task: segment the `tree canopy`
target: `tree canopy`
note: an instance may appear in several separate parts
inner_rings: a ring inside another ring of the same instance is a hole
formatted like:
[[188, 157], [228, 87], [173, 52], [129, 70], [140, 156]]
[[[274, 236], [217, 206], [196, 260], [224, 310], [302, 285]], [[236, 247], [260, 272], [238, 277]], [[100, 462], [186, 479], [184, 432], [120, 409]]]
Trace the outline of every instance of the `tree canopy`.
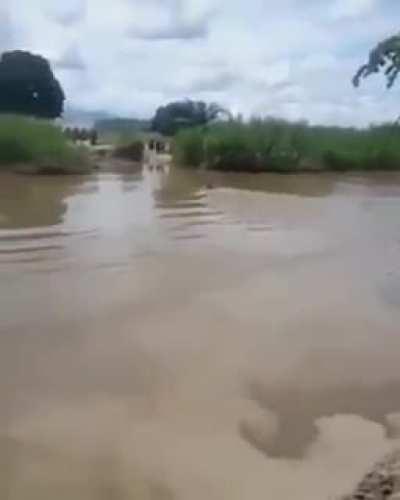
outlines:
[[183, 128], [197, 126], [205, 125], [216, 119], [222, 115], [230, 116], [229, 112], [215, 103], [207, 104], [201, 101], [184, 100], [186, 101], [178, 101], [170, 103], [157, 109], [155, 116], [152, 121], [152, 130], [165, 135], [173, 135], [179, 130]]
[[353, 83], [357, 88], [360, 84], [361, 80], [368, 77], [372, 74], [383, 72], [387, 80], [387, 87], [391, 89], [400, 72], [400, 33], [384, 40], [375, 47], [370, 53], [368, 62], [360, 67], [353, 79]]
[[23, 51], [4, 52], [0, 58], [0, 112], [22, 114], [43, 118], [53, 119], [62, 115], [65, 96], [59, 81], [55, 77], [48, 61], [43, 57]]

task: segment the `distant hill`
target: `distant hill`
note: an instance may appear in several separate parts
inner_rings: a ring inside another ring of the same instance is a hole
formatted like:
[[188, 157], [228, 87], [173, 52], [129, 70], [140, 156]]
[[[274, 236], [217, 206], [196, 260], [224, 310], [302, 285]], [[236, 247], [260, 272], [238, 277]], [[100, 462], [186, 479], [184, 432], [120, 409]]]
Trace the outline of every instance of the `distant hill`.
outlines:
[[66, 107], [62, 117], [61, 121], [64, 126], [73, 127], [88, 128], [92, 128], [95, 124], [97, 122], [101, 120], [113, 119], [115, 115], [102, 111], [88, 111], [77, 108], [70, 107]]
[[95, 127], [98, 132], [103, 133], [128, 134], [139, 131], [146, 131], [150, 129], [150, 121], [141, 119], [117, 118], [105, 118], [95, 121]]
[[130, 136], [135, 133], [149, 130], [151, 124], [150, 120], [146, 120], [133, 118], [121, 118], [107, 112], [101, 111], [88, 111], [72, 107], [67, 107], [60, 122], [63, 127], [94, 128], [104, 136]]

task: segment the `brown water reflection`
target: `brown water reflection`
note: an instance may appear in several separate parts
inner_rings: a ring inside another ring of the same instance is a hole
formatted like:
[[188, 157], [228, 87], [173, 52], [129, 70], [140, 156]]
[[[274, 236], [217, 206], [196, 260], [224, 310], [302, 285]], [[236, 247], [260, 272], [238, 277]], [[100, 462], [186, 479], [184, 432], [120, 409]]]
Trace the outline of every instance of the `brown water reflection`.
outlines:
[[215, 187], [219, 187], [253, 191], [257, 191], [280, 194], [285, 194], [308, 197], [321, 197], [330, 195], [334, 189], [338, 179], [329, 175], [311, 175], [307, 174], [299, 175], [251, 175], [238, 173], [227, 176], [223, 173], [215, 172], [208, 172], [203, 175], [208, 183]]
[[67, 198], [77, 192], [77, 190], [82, 183], [82, 179], [71, 177], [54, 178], [48, 177], [42, 177], [38, 183], [38, 179], [34, 179], [28, 176], [19, 176], [2, 174], [0, 185], [1, 208], [0, 221], [0, 228], [24, 228], [53, 226], [62, 223], [64, 215], [67, 209]]
[[103, 173], [90, 177], [56, 179], [0, 176], [0, 497], [13, 500], [58, 498], [80, 500], [141, 498], [153, 500], [265, 498], [331, 498], [349, 489], [371, 462], [396, 443], [400, 407], [399, 336], [400, 243], [400, 176], [393, 174], [374, 176], [258, 176], [198, 173], [174, 169], [162, 171]]
[[244, 420], [239, 427], [240, 432], [244, 439], [268, 456], [281, 457], [303, 457], [314, 440], [318, 438], [318, 429], [314, 422], [323, 417], [329, 417], [339, 414], [361, 415], [370, 420], [382, 425], [391, 436], [398, 436], [398, 426], [392, 427], [391, 422], [387, 417], [400, 411], [400, 381], [391, 381], [380, 384], [328, 387], [313, 389], [298, 387], [293, 384], [288, 386], [284, 383], [277, 388], [268, 389], [256, 383], [250, 387], [250, 396], [260, 407], [277, 413], [279, 420], [279, 431], [274, 435], [263, 436], [254, 422]]

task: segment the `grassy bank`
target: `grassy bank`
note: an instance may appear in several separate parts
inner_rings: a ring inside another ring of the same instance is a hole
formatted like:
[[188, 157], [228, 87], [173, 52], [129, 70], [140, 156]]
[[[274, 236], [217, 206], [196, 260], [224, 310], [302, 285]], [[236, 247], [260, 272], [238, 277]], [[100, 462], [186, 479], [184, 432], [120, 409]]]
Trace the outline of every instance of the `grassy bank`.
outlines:
[[254, 120], [249, 123], [231, 122], [214, 124], [206, 128], [189, 129], [182, 131], [176, 136], [174, 150], [175, 160], [179, 165], [229, 171], [280, 172], [313, 171], [334, 170], [338, 171], [361, 170], [400, 170], [400, 127], [396, 125], [382, 125], [363, 130], [348, 128], [311, 126], [301, 123], [290, 123], [285, 121], [269, 119], [270, 120]]
[[19, 116], [0, 116], [0, 170], [10, 169], [27, 173], [58, 174], [66, 174], [85, 173], [91, 170], [88, 155], [82, 150], [76, 148], [67, 141], [60, 129], [47, 122]]

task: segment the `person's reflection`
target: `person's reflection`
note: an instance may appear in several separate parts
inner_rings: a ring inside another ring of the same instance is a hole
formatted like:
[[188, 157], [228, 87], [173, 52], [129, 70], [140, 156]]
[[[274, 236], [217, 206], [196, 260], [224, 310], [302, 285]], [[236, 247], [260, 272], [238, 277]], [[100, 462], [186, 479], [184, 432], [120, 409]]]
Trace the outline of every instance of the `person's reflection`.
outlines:
[[143, 180], [143, 172], [141, 171], [142, 172], [128, 173], [120, 173], [119, 175], [119, 179], [121, 182], [122, 188], [122, 192], [126, 193], [130, 193], [137, 190], [139, 185]]
[[143, 166], [143, 175], [149, 185], [152, 192], [156, 193], [164, 190], [168, 183], [168, 178], [170, 173], [170, 169], [169, 165], [166, 165], [149, 163]]
[[165, 173], [161, 173], [162, 183], [162, 187], [154, 191], [154, 197], [158, 208], [173, 208], [181, 202], [193, 202], [198, 199], [199, 200], [205, 197], [204, 184], [202, 178], [198, 176], [195, 172], [187, 171], [177, 168], [171, 168]]

